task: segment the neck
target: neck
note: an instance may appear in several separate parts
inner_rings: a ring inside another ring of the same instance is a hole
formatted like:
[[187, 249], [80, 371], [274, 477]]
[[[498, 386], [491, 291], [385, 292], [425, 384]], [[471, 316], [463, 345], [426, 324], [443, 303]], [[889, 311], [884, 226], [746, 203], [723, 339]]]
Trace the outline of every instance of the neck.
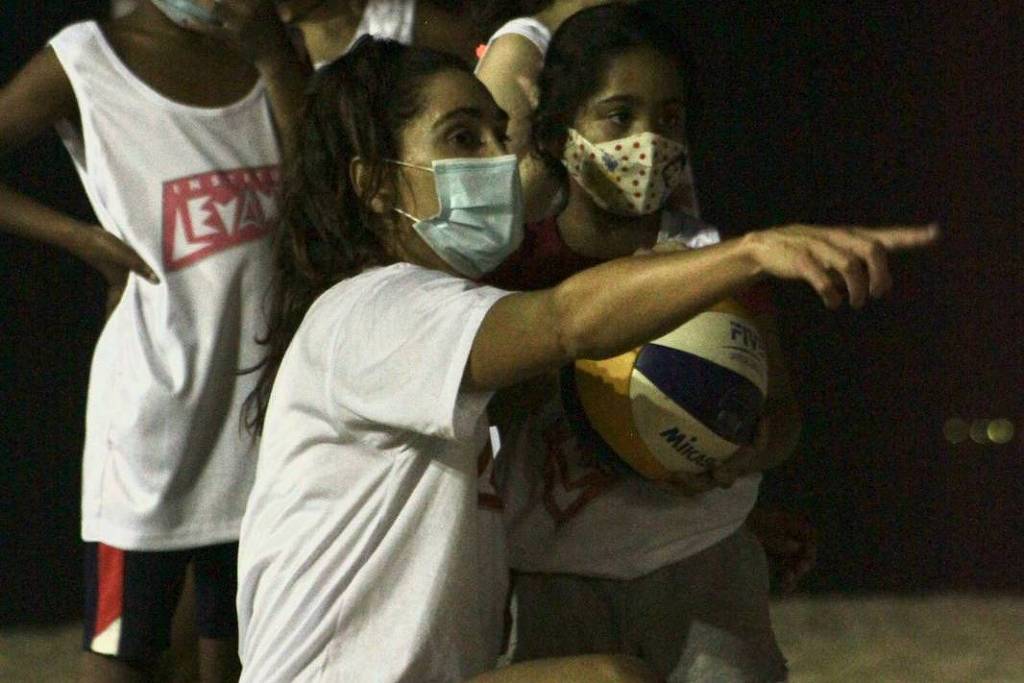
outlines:
[[589, 258], [612, 259], [631, 255], [639, 249], [652, 247], [656, 242], [661, 223], [661, 211], [638, 217], [626, 217], [612, 214], [597, 206], [586, 192], [574, 180], [570, 179], [570, 197], [565, 209], [558, 217], [558, 228], [564, 242], [573, 252]]
[[153, 35], [158, 35], [163, 39], [172, 39], [178, 46], [193, 52], [204, 51], [224, 52], [223, 46], [200, 33], [186, 28], [174, 22], [161, 10], [148, 0], [138, 3], [132, 11], [120, 19], [116, 20], [120, 25]]

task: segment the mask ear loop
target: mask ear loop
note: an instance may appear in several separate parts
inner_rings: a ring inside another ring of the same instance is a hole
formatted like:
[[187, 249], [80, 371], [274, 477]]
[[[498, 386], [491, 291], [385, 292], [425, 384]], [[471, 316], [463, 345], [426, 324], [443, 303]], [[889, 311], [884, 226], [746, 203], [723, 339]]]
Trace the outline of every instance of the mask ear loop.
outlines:
[[390, 159], [383, 159], [383, 161], [401, 166], [427, 171], [433, 173], [434, 169], [430, 167], [414, 164], [398, 160]]
[[675, 159], [665, 165], [662, 171], [662, 177], [667, 180], [669, 174], [674, 173], [679, 174], [681, 177], [689, 164], [690, 159], [686, 149], [684, 148]]
[[[434, 173], [434, 169], [430, 167], [414, 164], [394, 159], [390, 159], [384, 158], [384, 162], [415, 169], [423, 170]], [[422, 220], [393, 205], [392, 210], [404, 217], [412, 221], [414, 225]]]

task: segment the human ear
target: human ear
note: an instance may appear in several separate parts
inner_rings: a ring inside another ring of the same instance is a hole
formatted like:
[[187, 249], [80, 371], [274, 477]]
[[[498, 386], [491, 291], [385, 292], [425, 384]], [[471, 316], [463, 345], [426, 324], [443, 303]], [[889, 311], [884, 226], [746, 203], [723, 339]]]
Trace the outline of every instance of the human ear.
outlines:
[[394, 206], [394, 187], [386, 176], [384, 169], [377, 165], [368, 162], [359, 157], [354, 157], [349, 163], [349, 177], [357, 195], [364, 204], [373, 213], [380, 215], [389, 214]]

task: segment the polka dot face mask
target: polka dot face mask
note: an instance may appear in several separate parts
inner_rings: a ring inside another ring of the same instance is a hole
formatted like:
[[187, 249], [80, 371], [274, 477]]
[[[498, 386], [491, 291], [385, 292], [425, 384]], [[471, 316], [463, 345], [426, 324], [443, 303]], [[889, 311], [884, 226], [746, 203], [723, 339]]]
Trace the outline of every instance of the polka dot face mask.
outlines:
[[598, 206], [612, 213], [625, 216], [642, 216], [661, 210], [674, 190], [683, 186], [687, 196], [682, 198], [682, 204], [696, 210], [696, 200], [693, 190], [692, 172], [688, 163], [685, 145], [652, 132], [647, 132], [603, 143], [592, 143], [570, 127], [562, 160], [569, 173], [592, 198]]

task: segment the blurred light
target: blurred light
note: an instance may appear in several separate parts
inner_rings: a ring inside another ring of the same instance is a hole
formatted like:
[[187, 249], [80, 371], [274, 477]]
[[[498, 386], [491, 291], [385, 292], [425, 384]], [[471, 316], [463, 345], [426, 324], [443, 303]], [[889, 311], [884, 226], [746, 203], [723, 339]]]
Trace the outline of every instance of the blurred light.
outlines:
[[1014, 423], [1007, 419], [997, 419], [989, 422], [986, 430], [988, 439], [992, 442], [998, 444], [1004, 444], [1009, 442], [1014, 438], [1015, 428]]
[[970, 439], [977, 444], [986, 444], [990, 443], [988, 435], [988, 428], [989, 422], [986, 420], [976, 419], [971, 422], [969, 430]]
[[958, 417], [952, 417], [946, 421], [943, 427], [943, 432], [946, 439], [951, 443], [958, 444], [964, 441], [968, 438], [969, 427], [966, 421]]

